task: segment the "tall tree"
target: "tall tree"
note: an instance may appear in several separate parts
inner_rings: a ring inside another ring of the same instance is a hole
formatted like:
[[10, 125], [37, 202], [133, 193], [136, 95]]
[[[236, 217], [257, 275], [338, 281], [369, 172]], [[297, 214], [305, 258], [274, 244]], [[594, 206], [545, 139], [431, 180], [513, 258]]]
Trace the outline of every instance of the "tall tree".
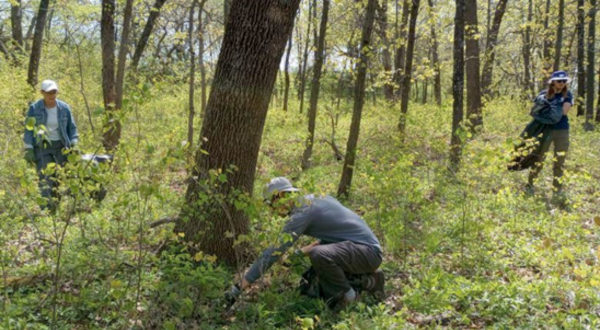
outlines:
[[330, 1], [328, 0], [323, 0], [322, 16], [319, 31], [317, 45], [314, 55], [315, 59], [311, 89], [309, 110], [308, 115], [308, 134], [304, 154], [303, 152], [302, 168], [307, 169], [311, 166], [311, 162], [313, 147], [316, 122], [317, 109], [320, 89], [320, 82], [325, 55], [325, 43], [328, 20], [328, 16]]
[[231, 4], [232, 0], [224, 0], [224, 24], [226, 24], [231, 8]]
[[285, 59], [284, 70], [284, 77], [285, 81], [284, 92], [283, 110], [286, 111], [288, 110], [289, 97], [290, 83], [289, 66], [290, 68], [290, 57], [292, 50], [293, 39], [293, 35], [290, 35], [288, 42], [287, 50]]
[[201, 0], [199, 4], [198, 25], [198, 31], [199, 35], [198, 39], [199, 47], [199, 52], [198, 56], [199, 60], [199, 65], [201, 84], [201, 107], [200, 111], [201, 117], [204, 113], [206, 108], [207, 98], [207, 93], [206, 70], [206, 66], [204, 62], [205, 48], [205, 41], [204, 37], [205, 31], [205, 25], [203, 19], [204, 6], [205, 6], [207, 0]]
[[528, 4], [527, 19], [525, 28], [523, 34], [523, 48], [524, 70], [524, 86], [523, 86], [527, 96], [530, 97], [534, 94], [533, 87], [533, 80], [531, 74], [531, 27], [533, 16], [533, 0], [528, 0]]
[[35, 89], [38, 81], [38, 71], [39, 63], [41, 56], [42, 46], [42, 42], [44, 30], [46, 23], [46, 19], [49, 6], [49, 0], [41, 0], [40, 3], [36, 20], [32, 46], [30, 56], [28, 71], [28, 76], [27, 81], [30, 86]]
[[464, 73], [464, 47], [465, 25], [465, 19], [464, 15], [466, 8], [465, 0], [456, 0], [455, 28], [454, 33], [453, 62], [453, 95], [454, 101], [453, 103], [452, 130], [450, 150], [450, 161], [456, 167], [460, 161], [460, 157], [462, 146], [462, 142], [459, 131], [463, 118], [463, 113]]
[[139, 39], [132, 59], [132, 67], [135, 71], [138, 66], [151, 34], [158, 18], [160, 14], [161, 9], [167, 0], [156, 0], [148, 16], [147, 22]]
[[480, 62], [479, 39], [479, 33], [477, 13], [477, 0], [465, 0], [466, 10], [464, 14], [465, 19], [466, 49], [467, 93], [467, 118], [469, 119], [471, 132], [473, 133], [483, 124], [482, 111], [480, 76]]
[[399, 28], [399, 34], [396, 41], [396, 48], [395, 58], [394, 65], [395, 63], [394, 81], [397, 88], [395, 94], [397, 99], [401, 99], [400, 98], [402, 94], [402, 89], [405, 66], [406, 55], [407, 33], [408, 20], [409, 18], [411, 0], [404, 0], [402, 8], [402, 19], [401, 24]]
[[193, 143], [194, 119], [195, 113], [194, 102], [196, 61], [195, 56], [194, 28], [195, 12], [195, 8], [197, 4], [197, 0], [193, 0], [190, 7], [188, 23], [188, 41], [190, 62], [189, 79], [188, 106], [188, 135], [187, 137], [188, 147], [191, 152]]
[[416, 24], [420, 2], [420, 0], [412, 0], [412, 5], [410, 15], [410, 19], [407, 44], [406, 60], [406, 64], [403, 77], [401, 100], [401, 114], [398, 126], [399, 131], [403, 134], [405, 133], [406, 119], [408, 109], [408, 105], [412, 76], [412, 72], [414, 52], [416, 37]]
[[116, 83], [115, 92], [116, 90], [116, 108], [117, 110], [122, 108], [124, 85], [125, 70], [128, 52], [129, 52], [129, 45], [130, 29], [132, 17], [133, 9], [133, 0], [127, 0], [125, 5], [124, 12], [123, 26], [119, 51], [118, 66], [117, 70]]
[[542, 37], [543, 35], [542, 56], [542, 73], [540, 77], [540, 86], [545, 86], [547, 77], [550, 75], [550, 70], [552, 66], [552, 60], [550, 54], [550, 50], [552, 46], [551, 38], [548, 36], [552, 32], [549, 28], [549, 21], [550, 13], [551, 5], [550, 7], [551, 2], [550, 0], [546, 0], [544, 17], [543, 28]]
[[587, 62], [587, 76], [586, 83], [587, 81], [586, 110], [586, 119], [584, 127], [586, 131], [590, 131], [594, 130], [593, 118], [594, 112], [594, 88], [595, 78], [594, 74], [595, 60], [595, 33], [596, 9], [597, 0], [590, 0], [591, 10], [589, 16], [590, 16], [588, 29]]
[[365, 16], [362, 29], [362, 34], [360, 47], [359, 62], [354, 92], [354, 104], [353, 113], [347, 145], [342, 175], [337, 194], [339, 196], [348, 196], [351, 185], [355, 163], [356, 153], [360, 129], [360, 125], [365, 96], [366, 77], [369, 64], [371, 49], [371, 39], [375, 15], [377, 4], [377, 0], [368, 0]]
[[554, 62], [553, 66], [553, 70], [556, 71], [560, 69], [560, 64], [562, 48], [563, 37], [564, 23], [564, 0], [559, 0], [559, 12], [558, 23], [555, 45]]
[[298, 98], [299, 96], [300, 106], [299, 110], [302, 114], [304, 103], [304, 98], [307, 76], [308, 78], [307, 69], [308, 58], [309, 52], [310, 38], [313, 16], [312, 18], [314, 1], [309, 1], [308, 15], [307, 28], [305, 37], [306, 37], [302, 59], [301, 67], [301, 72], [299, 72], [300, 80]]
[[22, 27], [22, 0], [14, 0], [14, 2], [11, 2], [11, 26], [12, 32], [13, 48], [17, 48], [22, 49], [24, 48], [24, 43]]
[[390, 50], [391, 44], [388, 34], [388, 21], [387, 17], [388, 7], [388, 0], [383, 0], [381, 6], [378, 6], [378, 11], [379, 33], [382, 43], [382, 64], [385, 74], [384, 93], [387, 100], [393, 100], [394, 96], [393, 91], [394, 87], [392, 82], [390, 80], [392, 72], [392, 59]]
[[429, 10], [430, 14], [433, 16], [430, 20], [431, 32], [431, 39], [432, 63], [434, 71], [434, 93], [437, 105], [441, 105], [442, 99], [441, 77], [439, 55], [438, 51], [439, 47], [439, 43], [437, 37], [435, 26], [436, 26], [435, 22], [437, 21], [435, 14], [435, 6], [433, 0], [428, 0]]
[[102, 61], [102, 80], [103, 96], [105, 111], [107, 118], [106, 124], [104, 130], [103, 141], [103, 145], [106, 150], [110, 152], [116, 149], [118, 145], [121, 133], [121, 124], [115, 113], [116, 107], [115, 55], [115, 26], [114, 22], [115, 8], [115, 0], [102, 0], [101, 27]]
[[491, 31], [490, 29], [486, 43], [486, 48], [483, 68], [482, 73], [481, 89], [486, 97], [491, 97], [492, 95], [491, 89], [493, 74], [493, 69], [495, 57], [495, 48], [497, 45], [498, 36], [501, 24], [506, 8], [508, 0], [498, 0], [495, 11]]
[[[229, 197], [237, 192], [252, 195], [257, 159], [270, 98], [286, 43], [290, 35], [300, 0], [281, 1], [277, 0], [233, 0], [228, 18], [200, 135], [201, 148], [195, 155], [195, 166], [191, 174], [186, 194], [186, 203], [174, 230], [185, 234], [185, 238], [206, 253], [215, 255], [221, 260], [233, 265], [239, 262], [239, 245], [234, 247], [234, 239], [248, 231], [248, 220], [244, 211], [237, 208]], [[220, 171], [226, 173], [232, 166], [236, 167], [220, 185], [205, 184], [212, 173]], [[210, 189], [211, 202], [202, 204], [208, 192], [204, 189]]]
[[585, 113], [585, 101], [586, 89], [585, 91], [586, 84], [585, 77], [586, 79], [585, 66], [585, 20], [586, 16], [585, 11], [585, 0], [577, 0], [578, 9], [577, 10], [577, 97], [577, 116], [583, 116]]

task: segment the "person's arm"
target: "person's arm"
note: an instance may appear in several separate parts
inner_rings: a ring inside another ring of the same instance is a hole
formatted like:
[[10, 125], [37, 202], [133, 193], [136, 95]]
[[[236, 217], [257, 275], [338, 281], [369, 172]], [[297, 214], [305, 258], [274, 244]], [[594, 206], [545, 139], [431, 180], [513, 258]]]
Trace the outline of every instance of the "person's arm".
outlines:
[[68, 111], [68, 115], [69, 117], [68, 119], [67, 132], [69, 136], [69, 140], [71, 141], [71, 145], [73, 146], [77, 144], [79, 136], [76, 124], [73, 117], [70, 107], [67, 107]]
[[563, 104], [563, 115], [567, 115], [570, 109], [574, 104], [574, 99], [572, 94], [569, 90], [567, 96], [567, 97], [564, 103]]

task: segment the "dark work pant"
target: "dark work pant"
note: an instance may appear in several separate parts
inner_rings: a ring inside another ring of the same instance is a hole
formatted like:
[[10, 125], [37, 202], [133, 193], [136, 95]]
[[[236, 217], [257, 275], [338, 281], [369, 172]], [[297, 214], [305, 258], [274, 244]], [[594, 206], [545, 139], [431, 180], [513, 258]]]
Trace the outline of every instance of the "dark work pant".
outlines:
[[39, 178], [39, 186], [41, 194], [47, 201], [47, 207], [53, 210], [56, 206], [56, 200], [58, 196], [58, 191], [57, 193], [58, 186], [55, 174], [44, 174], [43, 172], [50, 163], [54, 163], [58, 166], [64, 166], [67, 161], [67, 157], [63, 154], [64, 144], [60, 141], [52, 141], [52, 143], [43, 142], [42, 146], [33, 148], [36, 162], [36, 168]]
[[529, 174], [528, 183], [532, 184], [542, 170], [546, 152], [548, 152], [551, 144], [554, 144], [553, 175], [553, 186], [558, 193], [562, 190], [562, 184], [561, 179], [564, 172], [564, 165], [569, 147], [569, 129], [563, 130], [552, 130], [549, 138], [547, 138], [543, 145], [541, 150], [542, 154], [542, 158], [540, 162], [533, 166]]
[[378, 269], [382, 262], [381, 255], [372, 247], [366, 245], [358, 244], [348, 241], [338, 243], [314, 246], [309, 255], [311, 263], [317, 274], [320, 287], [324, 295], [325, 300], [333, 299], [337, 300], [352, 288], [351, 287], [346, 277], [345, 273], [354, 274], [369, 274]]

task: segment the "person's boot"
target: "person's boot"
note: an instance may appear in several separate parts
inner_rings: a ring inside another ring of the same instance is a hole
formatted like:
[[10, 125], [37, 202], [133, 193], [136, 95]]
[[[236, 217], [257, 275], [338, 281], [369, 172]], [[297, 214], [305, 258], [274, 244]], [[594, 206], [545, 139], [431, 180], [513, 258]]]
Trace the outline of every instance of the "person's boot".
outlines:
[[345, 310], [348, 306], [357, 304], [357, 303], [361, 301], [361, 299], [360, 294], [353, 289], [350, 290], [354, 293], [352, 293], [352, 297], [348, 297], [349, 293], [347, 293], [338, 298], [335, 304], [332, 309], [334, 313], [338, 314], [339, 313], [343, 310]]
[[383, 301], [385, 297], [384, 285], [385, 287], [385, 277], [383, 272], [380, 268], [373, 273], [365, 275], [363, 275], [361, 279], [362, 285], [362, 289], [368, 292], [378, 299]]

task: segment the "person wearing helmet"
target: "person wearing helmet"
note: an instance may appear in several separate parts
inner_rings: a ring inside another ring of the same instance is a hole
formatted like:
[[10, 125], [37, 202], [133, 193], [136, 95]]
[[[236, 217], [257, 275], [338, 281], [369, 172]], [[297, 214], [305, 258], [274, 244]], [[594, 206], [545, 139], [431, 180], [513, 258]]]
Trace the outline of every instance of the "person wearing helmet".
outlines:
[[243, 290], [260, 278], [302, 234], [316, 238], [315, 242], [299, 250], [308, 257], [318, 277], [320, 289], [329, 306], [340, 309], [358, 299], [358, 294], [349, 284], [346, 274], [363, 275], [363, 289], [380, 297], [384, 295], [384, 274], [379, 268], [382, 262], [382, 249], [378, 239], [363, 219], [331, 196], [317, 196], [313, 194], [301, 196], [298, 189], [285, 177], [278, 177], [271, 180], [266, 186], [264, 197], [266, 201], [279, 215], [290, 217], [282, 232], [292, 236], [278, 247], [271, 247], [264, 251], [243, 277], [242, 282], [233, 286], [225, 295], [227, 301], [232, 305]]
[[25, 160], [31, 163], [35, 163], [38, 175], [41, 194], [47, 201], [46, 207], [53, 211], [56, 207], [57, 183], [53, 175], [48, 174], [44, 171], [51, 162], [62, 167], [67, 161], [66, 152], [62, 151], [74, 148], [78, 141], [79, 136], [75, 122], [68, 104], [57, 99], [58, 89], [57, 83], [51, 80], [44, 80], [41, 85], [41, 93], [43, 98], [31, 104], [27, 113], [26, 124], [24, 135], [25, 152], [24, 156]]

